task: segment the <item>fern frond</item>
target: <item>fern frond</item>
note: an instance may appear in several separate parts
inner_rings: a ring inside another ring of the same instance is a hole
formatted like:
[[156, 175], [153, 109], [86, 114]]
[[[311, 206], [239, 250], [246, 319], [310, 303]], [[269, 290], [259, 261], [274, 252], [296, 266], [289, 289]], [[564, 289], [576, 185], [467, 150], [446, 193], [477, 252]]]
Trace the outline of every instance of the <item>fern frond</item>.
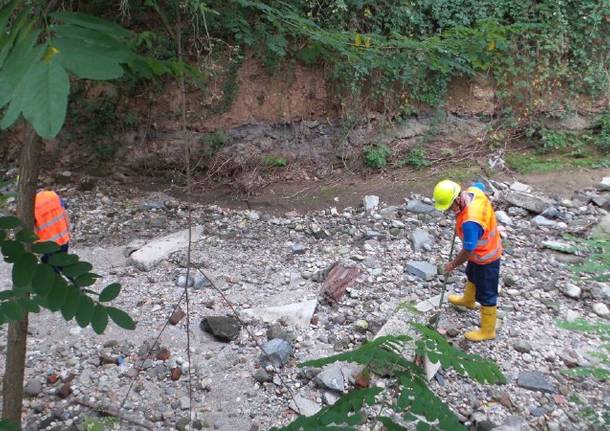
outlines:
[[461, 375], [467, 375], [479, 382], [493, 384], [499, 383], [506, 384], [506, 378], [497, 365], [493, 361], [487, 360], [478, 355], [468, 354], [452, 346], [442, 335], [422, 324], [412, 323], [413, 327], [422, 334], [422, 338], [415, 342], [417, 355], [423, 356], [427, 356], [430, 361], [435, 362], [440, 362], [444, 368], [452, 368]]
[[372, 387], [353, 391], [340, 398], [334, 405], [325, 407], [315, 415], [307, 417], [301, 415], [294, 421], [288, 425], [282, 428], [274, 428], [270, 431], [310, 431], [314, 430], [337, 431], [348, 431], [357, 430], [353, 426], [363, 423], [364, 417], [361, 411], [364, 404], [373, 405], [375, 402], [375, 396], [381, 392], [382, 388]]
[[309, 361], [299, 364], [299, 367], [321, 367], [325, 365], [340, 361], [353, 362], [368, 366], [377, 373], [392, 374], [399, 370], [408, 370], [419, 374], [422, 371], [400, 353], [405, 343], [411, 340], [411, 337], [404, 335], [386, 335], [378, 338], [364, 344], [356, 350], [342, 353], [328, 357]]
[[404, 412], [403, 418], [406, 422], [416, 424], [417, 430], [424, 429], [451, 431], [466, 431], [466, 429], [459, 421], [457, 417], [433, 392], [428, 389], [425, 379], [419, 376], [415, 376], [407, 374], [399, 375], [399, 381], [402, 389], [395, 406], [395, 410], [399, 412]]

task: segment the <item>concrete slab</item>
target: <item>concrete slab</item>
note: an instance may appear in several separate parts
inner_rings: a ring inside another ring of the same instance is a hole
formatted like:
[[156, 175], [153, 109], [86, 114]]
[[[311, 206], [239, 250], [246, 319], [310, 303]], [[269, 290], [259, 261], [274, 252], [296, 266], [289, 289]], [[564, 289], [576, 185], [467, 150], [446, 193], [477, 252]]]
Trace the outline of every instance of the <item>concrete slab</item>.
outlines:
[[268, 323], [273, 323], [279, 320], [283, 320], [290, 326], [297, 328], [309, 328], [310, 322], [317, 305], [317, 299], [301, 302], [275, 306], [254, 308], [243, 310], [243, 314], [247, 315], [255, 319]]
[[[188, 244], [188, 230], [185, 229], [167, 236], [159, 238], [149, 242], [141, 248], [130, 255], [129, 262], [142, 271], [149, 271], [162, 261], [167, 258], [170, 254], [179, 250], [187, 248]], [[192, 230], [192, 241], [196, 241], [200, 238], [203, 231], [203, 226], [195, 226]]]

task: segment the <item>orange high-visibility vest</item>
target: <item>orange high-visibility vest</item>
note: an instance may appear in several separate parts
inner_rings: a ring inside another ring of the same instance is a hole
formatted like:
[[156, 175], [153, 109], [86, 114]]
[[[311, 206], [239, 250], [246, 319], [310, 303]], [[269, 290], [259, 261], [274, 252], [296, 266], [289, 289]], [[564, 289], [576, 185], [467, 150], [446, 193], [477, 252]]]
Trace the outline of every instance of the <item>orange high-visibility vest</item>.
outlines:
[[39, 241], [53, 241], [60, 245], [68, 243], [70, 239], [70, 231], [68, 215], [66, 211], [62, 206], [59, 196], [54, 191], [42, 191], [36, 194], [35, 203], [35, 231], [39, 238]]
[[470, 221], [478, 223], [483, 228], [483, 234], [469, 258], [471, 262], [482, 265], [490, 263], [498, 259], [502, 256], [502, 243], [497, 227], [496, 216], [490, 201], [484, 193], [479, 189], [475, 187], [470, 187], [466, 191], [474, 196], [473, 200], [457, 215], [457, 232], [459, 237], [463, 240], [463, 223]]

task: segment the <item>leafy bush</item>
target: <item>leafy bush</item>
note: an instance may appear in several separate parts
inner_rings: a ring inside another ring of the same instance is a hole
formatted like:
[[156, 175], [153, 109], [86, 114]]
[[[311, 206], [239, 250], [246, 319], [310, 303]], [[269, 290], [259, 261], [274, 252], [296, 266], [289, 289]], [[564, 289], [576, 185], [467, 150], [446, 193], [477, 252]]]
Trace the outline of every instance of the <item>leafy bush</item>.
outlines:
[[363, 156], [365, 165], [371, 168], [377, 169], [382, 168], [386, 166], [388, 157], [390, 156], [392, 152], [388, 146], [382, 144], [380, 145], [373, 145], [365, 146], [363, 150]]
[[598, 132], [594, 137], [594, 142], [597, 147], [601, 150], [605, 152], [610, 152], [610, 110], [606, 110], [598, 119], [596, 125]]
[[226, 132], [220, 130], [215, 132], [203, 135], [200, 140], [204, 147], [203, 151], [208, 157], [213, 155], [226, 145], [230, 138]]
[[429, 166], [431, 164], [429, 160], [426, 159], [426, 153], [422, 146], [418, 146], [409, 150], [409, 151], [405, 160], [405, 163], [419, 169]]

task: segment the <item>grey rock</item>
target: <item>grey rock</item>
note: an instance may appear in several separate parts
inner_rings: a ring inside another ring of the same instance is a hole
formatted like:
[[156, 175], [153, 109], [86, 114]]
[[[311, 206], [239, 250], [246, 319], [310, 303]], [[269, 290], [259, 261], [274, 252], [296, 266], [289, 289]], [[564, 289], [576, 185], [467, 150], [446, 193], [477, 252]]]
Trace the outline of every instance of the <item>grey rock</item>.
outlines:
[[427, 232], [418, 228], [410, 233], [409, 237], [414, 251], [418, 251], [422, 249], [426, 245], [432, 245], [434, 240], [432, 236]]
[[521, 353], [527, 353], [531, 351], [531, 345], [526, 340], [520, 339], [516, 340], [513, 344], [513, 348], [517, 351]]
[[531, 187], [528, 185], [516, 181], [510, 185], [510, 190], [518, 192], [526, 192], [526, 193], [531, 191]]
[[591, 231], [591, 236], [595, 239], [606, 240], [610, 240], [610, 214], [606, 214], [606, 215], [602, 217], [599, 221], [593, 228]]
[[436, 265], [423, 261], [409, 261], [406, 265], [405, 270], [409, 273], [425, 280], [428, 281], [432, 280], [437, 274], [438, 270]]
[[539, 197], [528, 193], [512, 191], [505, 194], [503, 199], [512, 205], [523, 208], [529, 211], [536, 213], [541, 213], [551, 205], [551, 201], [545, 198]]
[[180, 398], [180, 408], [183, 410], [189, 409], [190, 403], [189, 397], [188, 396], [184, 396]]
[[295, 337], [292, 333], [287, 330], [279, 323], [271, 324], [267, 331], [266, 335], [268, 340], [277, 339], [281, 339], [285, 340], [289, 342], [294, 341]]
[[177, 431], [185, 431], [189, 428], [186, 427], [190, 424], [190, 418], [186, 417], [182, 417], [184, 418], [180, 418], [176, 423], [175, 427]]
[[187, 284], [187, 278], [185, 275], [181, 275], [177, 278], [176, 282], [176, 286], [183, 288], [188, 284], [188, 286], [188, 287], [192, 287], [194, 284], [194, 280], [192, 276], [188, 276], [188, 282]]
[[512, 224], [512, 220], [505, 211], [495, 211], [497, 221], [502, 224], [506, 225], [510, 225]]
[[582, 293], [582, 289], [578, 286], [570, 283], [565, 283], [560, 289], [562, 293], [566, 296], [571, 298], [576, 299], [580, 298]]
[[379, 204], [379, 197], [374, 195], [368, 195], [364, 197], [363, 201], [363, 205], [365, 209], [365, 211], [370, 212], [377, 209], [377, 208]]
[[497, 428], [496, 424], [488, 420], [484, 420], [480, 422], [477, 422], [476, 427], [476, 431], [490, 431]]
[[346, 388], [343, 374], [340, 365], [335, 363], [330, 366], [326, 368], [316, 376], [314, 380], [320, 387], [328, 389], [339, 392], [344, 392]]
[[275, 322], [279, 320], [285, 321], [287, 325], [298, 328], [305, 328], [309, 327], [313, 314], [317, 306], [317, 299], [305, 301], [298, 303], [294, 303], [282, 305], [256, 308], [243, 310], [244, 314], [261, 321], [269, 323]]
[[527, 210], [519, 207], [513, 206], [514, 207], [509, 207], [507, 211], [510, 216], [517, 217], [524, 217], [528, 215], [529, 214]]
[[509, 416], [503, 423], [503, 424], [493, 429], [493, 431], [528, 431], [531, 429], [527, 424], [527, 422], [523, 418], [516, 416]]
[[435, 211], [434, 206], [425, 203], [419, 200], [409, 200], [406, 205], [406, 210], [410, 212], [421, 214], [427, 214]]
[[554, 219], [560, 218], [561, 214], [559, 210], [555, 207], [554, 206], [550, 206], [541, 213], [541, 215], [547, 218]]
[[550, 421], [546, 424], [548, 431], [561, 431], [561, 427], [559, 423], [554, 421]]
[[279, 368], [286, 364], [293, 351], [291, 344], [285, 340], [281, 339], [274, 339], [269, 341], [262, 346], [263, 353], [261, 354], [259, 359], [261, 364], [265, 367], [270, 364], [277, 368]]
[[196, 273], [193, 277], [193, 283], [192, 287], [196, 290], [202, 290], [206, 288], [211, 286], [211, 284], [209, 280], [204, 276], [199, 273]]
[[517, 384], [521, 387], [532, 390], [536, 390], [548, 393], [556, 393], [554, 386], [547, 380], [545, 375], [539, 372], [533, 371], [523, 371], [519, 373]]
[[547, 218], [542, 215], [535, 216], [531, 221], [535, 226], [540, 227], [558, 228], [562, 227], [562, 224], [553, 220], [551, 220]]
[[571, 244], [559, 241], [542, 241], [541, 245], [546, 248], [564, 253], [568, 253], [569, 254], [574, 253], [578, 250]]
[[254, 378], [257, 382], [262, 383], [270, 382], [273, 380], [272, 379], [268, 372], [263, 368], [258, 368], [254, 375]]
[[165, 209], [166, 207], [164, 202], [160, 201], [153, 201], [149, 202], [145, 202], [140, 205], [140, 208], [146, 210], [158, 210]]
[[36, 380], [31, 380], [26, 383], [26, 384], [24, 388], [24, 392], [26, 396], [31, 397], [35, 397], [41, 393], [42, 391], [42, 385], [40, 381]]
[[365, 334], [369, 327], [369, 325], [367, 321], [362, 319], [360, 319], [355, 322], [354, 323], [354, 328], [358, 331]]
[[306, 253], [307, 249], [308, 248], [304, 245], [300, 243], [296, 243], [291, 246], [291, 250], [292, 254], [297, 255], [302, 255]]
[[610, 191], [610, 177], [604, 177], [600, 182], [597, 187], [601, 190], [606, 191]]
[[220, 341], [227, 342], [234, 340], [237, 338], [241, 329], [241, 323], [234, 318], [225, 316], [206, 316], [201, 320], [200, 327], [202, 330], [211, 334]]

